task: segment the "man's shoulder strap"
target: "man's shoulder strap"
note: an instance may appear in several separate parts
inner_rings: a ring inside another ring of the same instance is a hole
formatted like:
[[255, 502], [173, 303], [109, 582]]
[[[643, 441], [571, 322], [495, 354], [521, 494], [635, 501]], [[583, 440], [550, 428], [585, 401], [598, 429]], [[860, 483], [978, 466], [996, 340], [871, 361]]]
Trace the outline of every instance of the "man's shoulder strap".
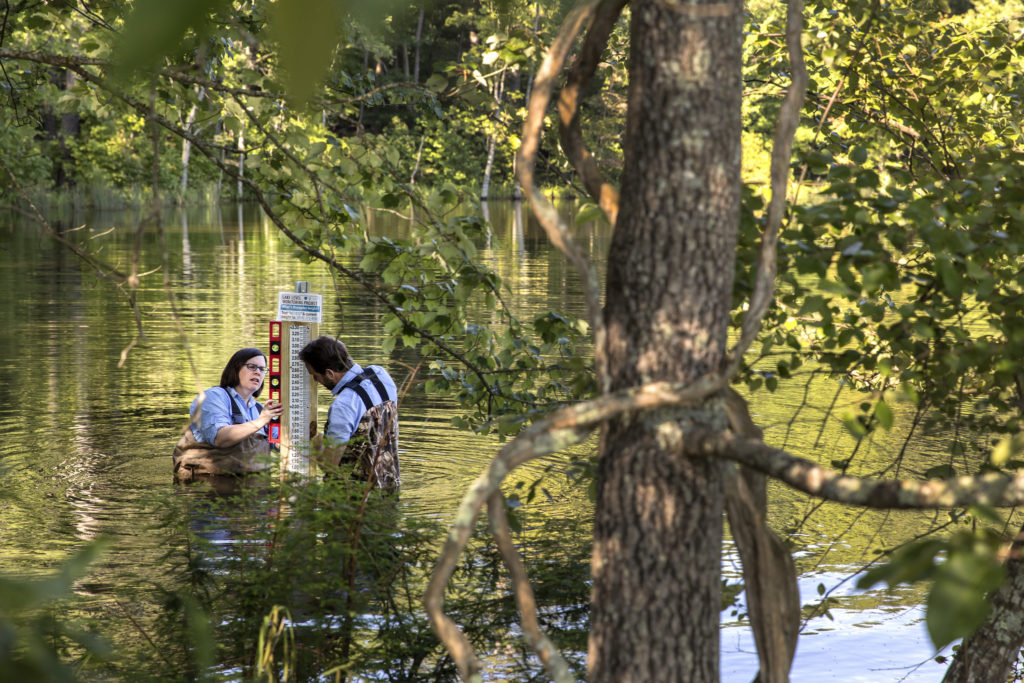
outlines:
[[382, 401], [395, 400], [395, 397], [390, 396], [385, 386], [371, 367], [367, 367], [363, 372], [356, 376], [342, 387], [342, 391], [350, 389], [356, 392], [363, 402], [366, 409], [368, 410], [373, 407], [374, 403], [368, 393], [360, 384], [364, 381], [369, 379], [374, 386], [382, 400]]

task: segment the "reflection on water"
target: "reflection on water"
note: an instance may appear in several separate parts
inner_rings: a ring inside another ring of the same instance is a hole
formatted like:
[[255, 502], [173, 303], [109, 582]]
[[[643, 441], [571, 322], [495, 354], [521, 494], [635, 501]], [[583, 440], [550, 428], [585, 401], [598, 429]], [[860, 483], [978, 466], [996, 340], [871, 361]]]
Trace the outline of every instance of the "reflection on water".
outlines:
[[[328, 302], [322, 331], [342, 337], [357, 362], [386, 364], [400, 386], [419, 359], [403, 348], [381, 359], [381, 311], [357, 289], [336, 283], [320, 264], [306, 265], [292, 257], [293, 247], [253, 206], [195, 209], [164, 218], [171, 288], [185, 338], [181, 338], [163, 282], [162, 259], [156, 231], [146, 231], [140, 272], [148, 272], [138, 293], [145, 334], [120, 368], [117, 361], [138, 333], [132, 314], [120, 292], [21, 219], [9, 216], [0, 227], [0, 345], [0, 379], [7, 398], [0, 403], [0, 450], [5, 496], [0, 497], [0, 571], [39, 572], [51, 568], [84, 541], [105, 533], [117, 539], [103, 566], [103, 580], [113, 584], [147, 572], [160, 574], [161, 541], [149, 533], [151, 496], [170, 487], [170, 451], [195, 392], [217, 380], [225, 359], [238, 347], [266, 345], [267, 323], [276, 310], [277, 294], [303, 279]], [[804, 521], [794, 540], [804, 602], [816, 601], [820, 583], [837, 599], [832, 621], [820, 618], [809, 623], [798, 649], [794, 680], [819, 680], [823, 671], [840, 680], [934, 680], [938, 664], [907, 672], [931, 654], [921, 622], [920, 592], [910, 589], [862, 597], [846, 578], [882, 549], [910, 536], [934, 522], [932, 515], [878, 513], [827, 505], [812, 512], [806, 499], [779, 485], [772, 489], [772, 522], [780, 530]], [[425, 394], [416, 382], [401, 404], [403, 481], [401, 509], [449, 521], [465, 491], [497, 449], [497, 440], [456, 431], [449, 425], [456, 408]], [[486, 208], [493, 227], [481, 254], [510, 287], [509, 304], [525, 317], [554, 308], [582, 314], [584, 307], [578, 279], [522, 204], [494, 202]], [[765, 428], [767, 441], [813, 458], [846, 457], [854, 449], [838, 418], [859, 397], [846, 393], [828, 413], [837, 383], [828, 377], [807, 375], [805, 385], [797, 380], [751, 397], [753, 418]], [[85, 224], [103, 258], [125, 267], [140, 216], [124, 213], [96, 214], [63, 221], [64, 226]], [[728, 610], [723, 613], [723, 680], [748, 680], [757, 666], [749, 633]], [[551, 520], [587, 517], [591, 506], [584, 493], [555, 476], [533, 506]], [[897, 433], [861, 452], [864, 472], [883, 468], [903, 448]], [[935, 444], [919, 437], [901, 460], [904, 473], [920, 474], [929, 455], [946, 450], [938, 436]], [[606, 225], [577, 226], [577, 238], [601, 263], [611, 238]], [[374, 233], [401, 236], [408, 229], [391, 215], [377, 215], [370, 223]], [[556, 457], [515, 472], [510, 483], [533, 481]], [[727, 552], [723, 567], [727, 579], [739, 580], [734, 557]]]

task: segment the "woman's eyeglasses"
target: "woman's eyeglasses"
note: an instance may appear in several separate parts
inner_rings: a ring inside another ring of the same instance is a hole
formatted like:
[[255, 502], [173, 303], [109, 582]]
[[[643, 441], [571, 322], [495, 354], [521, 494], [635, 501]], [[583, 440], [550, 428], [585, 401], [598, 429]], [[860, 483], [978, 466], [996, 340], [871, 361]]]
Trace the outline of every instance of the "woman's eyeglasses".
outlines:
[[251, 363], [245, 363], [244, 366], [248, 369], [253, 372], [258, 372], [264, 374], [267, 372], [268, 368]]

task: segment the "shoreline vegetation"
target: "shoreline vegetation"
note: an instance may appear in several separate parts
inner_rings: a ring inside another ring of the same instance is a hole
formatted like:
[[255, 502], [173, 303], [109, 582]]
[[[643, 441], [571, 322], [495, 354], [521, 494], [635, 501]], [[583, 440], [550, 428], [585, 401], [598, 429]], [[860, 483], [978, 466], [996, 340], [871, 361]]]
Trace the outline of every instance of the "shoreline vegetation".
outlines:
[[[26, 188], [26, 196], [31, 203], [48, 214], [59, 216], [66, 211], [107, 211], [152, 209], [152, 189], [143, 185], [130, 188], [100, 187], [55, 189], [49, 188]], [[219, 205], [232, 205], [240, 202], [237, 197], [217, 193], [217, 186], [189, 188], [184, 197], [175, 197], [161, 191], [159, 205], [162, 209], [180, 207], [201, 207]], [[489, 201], [504, 202], [525, 201], [525, 196], [515, 190], [503, 190], [486, 197], [477, 196], [472, 199], [480, 203]], [[540, 191], [551, 201], [578, 201], [584, 198], [577, 191], [554, 188], [547, 188]], [[5, 203], [10, 208], [17, 207], [26, 197], [10, 195]], [[254, 203], [258, 200], [251, 197], [242, 197], [242, 203]], [[367, 206], [371, 211], [375, 207]]]

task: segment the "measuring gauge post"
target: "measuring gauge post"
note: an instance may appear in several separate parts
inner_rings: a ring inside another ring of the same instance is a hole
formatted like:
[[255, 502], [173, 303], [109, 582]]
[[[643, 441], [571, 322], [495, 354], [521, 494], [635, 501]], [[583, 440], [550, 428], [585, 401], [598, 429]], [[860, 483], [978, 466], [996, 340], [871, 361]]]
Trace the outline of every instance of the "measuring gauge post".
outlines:
[[302, 348], [318, 335], [319, 325], [322, 321], [322, 295], [310, 293], [308, 282], [296, 282], [295, 292], [279, 292], [277, 316], [270, 324], [270, 360], [271, 398], [274, 398], [275, 377], [280, 391], [278, 398], [284, 408], [276, 430], [281, 454], [281, 476], [298, 475], [308, 477], [316, 474], [310, 458], [310, 418], [315, 415], [317, 403], [317, 384], [313, 382], [298, 355]]

